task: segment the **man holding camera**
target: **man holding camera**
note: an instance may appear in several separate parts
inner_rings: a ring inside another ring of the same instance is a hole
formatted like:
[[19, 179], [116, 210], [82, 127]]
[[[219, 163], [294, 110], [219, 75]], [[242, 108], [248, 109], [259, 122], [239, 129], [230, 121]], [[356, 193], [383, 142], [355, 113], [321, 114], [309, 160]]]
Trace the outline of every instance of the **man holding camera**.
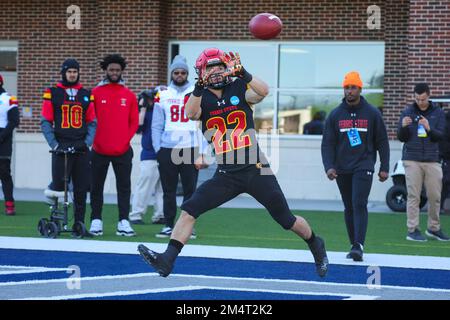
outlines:
[[152, 126], [154, 106], [154, 99], [159, 90], [165, 90], [164, 85], [153, 89], [143, 91], [138, 97], [139, 119], [139, 127], [137, 133], [142, 134], [141, 143], [142, 149], [140, 157], [140, 168], [138, 181], [132, 199], [132, 209], [129, 215], [129, 221], [133, 224], [144, 224], [143, 217], [146, 212], [150, 197], [154, 194], [155, 199], [152, 220], [152, 224], [164, 224], [163, 199], [163, 191], [156, 158], [156, 153], [153, 147], [152, 138]]
[[64, 191], [64, 173], [65, 167], [64, 152], [68, 152], [67, 177], [73, 182], [74, 192], [74, 222], [84, 222], [87, 192], [89, 188], [89, 158], [88, 151], [93, 142], [97, 124], [93, 105], [91, 99], [89, 90], [83, 88], [79, 80], [79, 63], [74, 59], [66, 59], [63, 64], [61, 70], [62, 80], [53, 87], [45, 89], [41, 114], [41, 128], [45, 138], [51, 149], [59, 152], [52, 154], [52, 178], [51, 189], [55, 191]]
[[408, 197], [407, 202], [407, 225], [408, 229], [407, 240], [423, 242], [428, 240], [421, 233], [419, 227], [420, 196], [423, 184], [425, 186], [428, 202], [428, 219], [426, 236], [442, 241], [450, 241], [449, 237], [442, 232], [440, 224], [440, 205], [443, 174], [439, 156], [439, 141], [443, 139], [445, 131], [445, 116], [443, 111], [429, 100], [430, 92], [429, 86], [425, 83], [418, 83], [414, 89], [414, 103], [403, 110], [399, 120], [397, 136], [400, 141], [404, 142], [402, 159], [404, 165]]

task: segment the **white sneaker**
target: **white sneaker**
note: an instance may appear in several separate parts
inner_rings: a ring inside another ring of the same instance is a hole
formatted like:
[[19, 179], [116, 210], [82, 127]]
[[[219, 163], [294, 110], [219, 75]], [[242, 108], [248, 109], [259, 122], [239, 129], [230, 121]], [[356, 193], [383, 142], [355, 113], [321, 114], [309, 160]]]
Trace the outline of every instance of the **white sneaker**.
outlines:
[[156, 235], [157, 238], [168, 238], [170, 237], [172, 232], [172, 228], [168, 227], [165, 227], [161, 230], [162, 231], [157, 234]]
[[122, 220], [118, 222], [116, 235], [123, 236], [131, 237], [136, 235], [135, 231], [132, 229], [130, 224], [128, 220], [124, 219], [122, 219]]
[[99, 219], [95, 219], [91, 221], [91, 224], [89, 232], [93, 235], [95, 236], [99, 236], [103, 235], [103, 225], [102, 220]]

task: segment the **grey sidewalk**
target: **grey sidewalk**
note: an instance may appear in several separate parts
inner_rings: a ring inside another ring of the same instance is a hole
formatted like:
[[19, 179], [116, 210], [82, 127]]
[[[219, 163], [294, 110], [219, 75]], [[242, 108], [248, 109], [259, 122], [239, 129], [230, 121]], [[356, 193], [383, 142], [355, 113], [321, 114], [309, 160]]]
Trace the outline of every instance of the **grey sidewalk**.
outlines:
[[[308, 200], [288, 199], [288, 203], [291, 209], [296, 210], [306, 210], [333, 211], [343, 212], [343, 203], [339, 200]], [[45, 201], [45, 197], [42, 190], [36, 189], [24, 189], [16, 188], [14, 191], [14, 196], [17, 201]], [[248, 196], [239, 196], [220, 207], [225, 208], [263, 208], [256, 200]], [[384, 202], [369, 202], [368, 206], [369, 212], [393, 213]], [[117, 198], [115, 194], [105, 194], [104, 199], [104, 203], [113, 204], [117, 203]], [[182, 197], [177, 197], [177, 202], [179, 206], [182, 201]]]

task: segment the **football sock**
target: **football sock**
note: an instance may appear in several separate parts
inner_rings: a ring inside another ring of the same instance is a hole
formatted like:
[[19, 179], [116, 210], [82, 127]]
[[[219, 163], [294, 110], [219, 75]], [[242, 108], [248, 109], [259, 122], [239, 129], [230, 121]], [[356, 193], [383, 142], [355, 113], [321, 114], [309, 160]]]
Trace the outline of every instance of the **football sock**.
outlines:
[[316, 237], [313, 231], [311, 231], [311, 237], [308, 239], [304, 239], [307, 244], [312, 244], [314, 241]]
[[180, 242], [178, 240], [172, 239], [171, 239], [166, 250], [163, 255], [165, 256], [170, 263], [173, 263], [181, 251], [184, 245]]

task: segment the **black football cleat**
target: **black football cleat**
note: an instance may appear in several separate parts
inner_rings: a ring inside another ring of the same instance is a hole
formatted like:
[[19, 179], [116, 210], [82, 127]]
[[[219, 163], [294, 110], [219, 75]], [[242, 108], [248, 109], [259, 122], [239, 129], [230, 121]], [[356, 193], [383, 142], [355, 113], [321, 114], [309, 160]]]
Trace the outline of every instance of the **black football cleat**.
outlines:
[[362, 246], [358, 244], [354, 244], [356, 245], [353, 245], [351, 250], [349, 254], [351, 258], [355, 261], [359, 262], [363, 261], [363, 251], [361, 247]]
[[319, 237], [316, 236], [313, 243], [309, 244], [309, 247], [313, 255], [316, 267], [316, 271], [319, 276], [321, 277], [325, 277], [328, 270], [328, 260], [326, 252], [324, 240]]
[[138, 251], [142, 258], [158, 272], [160, 276], [165, 277], [167, 277], [171, 272], [173, 268], [173, 265], [167, 261], [165, 261], [163, 254], [157, 253], [151, 250], [142, 244], [141, 244], [139, 245], [138, 246]]

